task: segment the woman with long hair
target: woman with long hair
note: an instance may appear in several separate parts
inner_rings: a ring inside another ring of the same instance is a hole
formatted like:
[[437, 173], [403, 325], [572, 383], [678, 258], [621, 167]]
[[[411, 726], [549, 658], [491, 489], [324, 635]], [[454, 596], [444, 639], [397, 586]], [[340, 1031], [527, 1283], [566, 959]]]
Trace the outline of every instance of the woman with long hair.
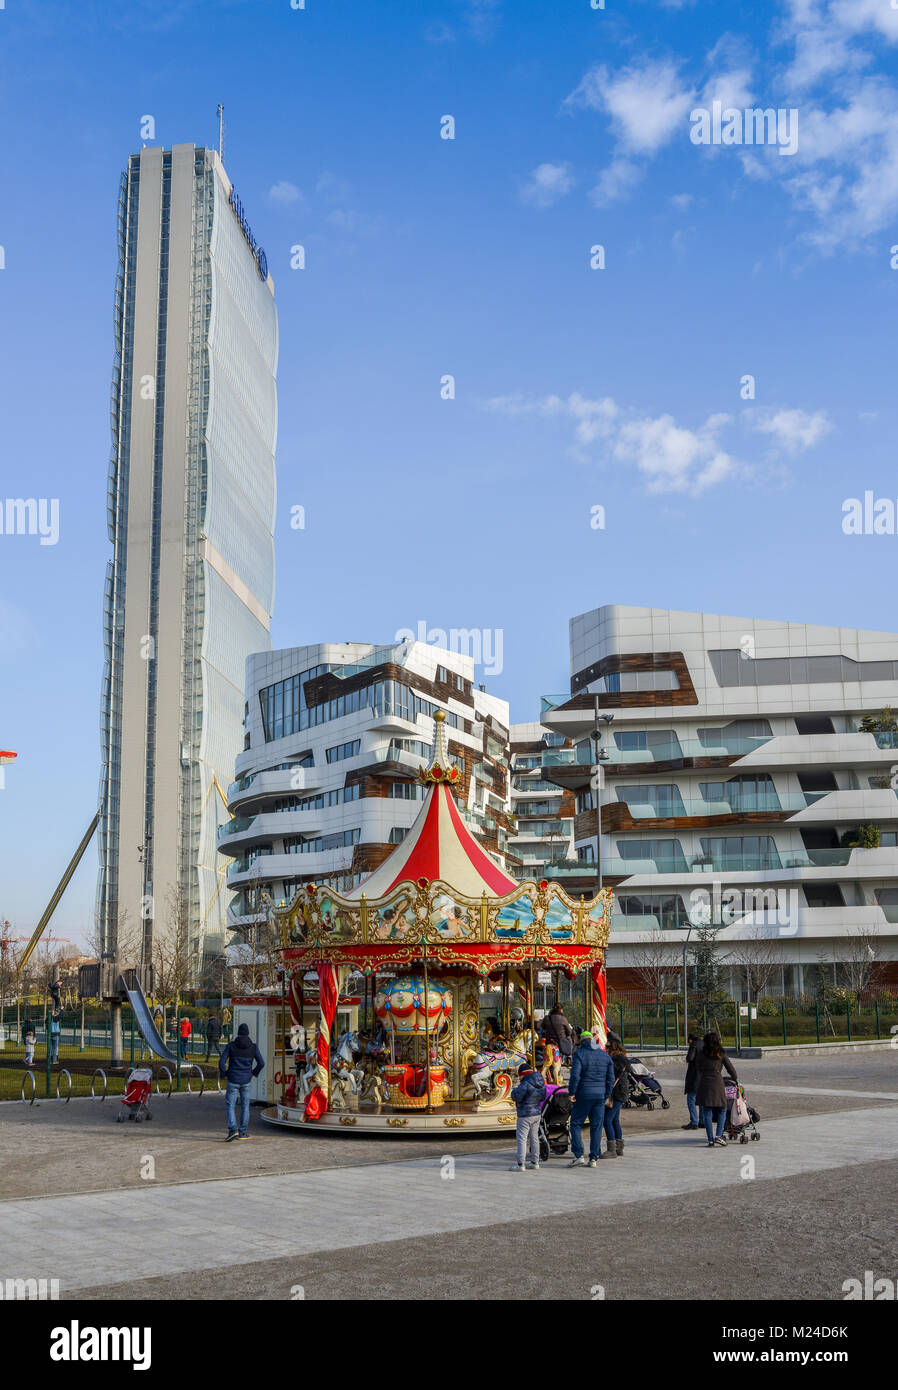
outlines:
[[606, 1150], [601, 1156], [602, 1160], [624, 1155], [624, 1143], [620, 1120], [620, 1111], [630, 1096], [629, 1077], [631, 1065], [622, 1041], [615, 1036], [610, 1036], [606, 1050], [614, 1066], [614, 1078], [611, 1097], [607, 1102], [603, 1121], [606, 1140]]
[[[727, 1110], [722, 1071], [726, 1069], [733, 1082], [737, 1082], [738, 1078], [730, 1060], [723, 1048], [719, 1035], [715, 1032], [708, 1032], [704, 1036], [695, 1060], [695, 1101], [703, 1115], [708, 1147], [726, 1146], [724, 1131]], [[716, 1123], [716, 1136], [713, 1130]]]

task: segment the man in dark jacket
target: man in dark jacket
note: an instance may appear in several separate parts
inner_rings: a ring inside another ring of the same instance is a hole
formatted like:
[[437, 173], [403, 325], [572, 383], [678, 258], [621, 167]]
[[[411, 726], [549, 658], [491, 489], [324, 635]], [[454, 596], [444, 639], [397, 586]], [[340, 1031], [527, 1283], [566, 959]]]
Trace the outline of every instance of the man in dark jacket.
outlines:
[[213, 1047], [219, 1058], [221, 1054], [220, 1041], [222, 1030], [222, 1026], [220, 1021], [216, 1015], [210, 1015], [207, 1021], [206, 1030], [207, 1051], [204, 1060], [208, 1061]]
[[697, 1109], [695, 1095], [697, 1075], [696, 1059], [700, 1041], [697, 1035], [691, 1033], [688, 1037], [688, 1048], [686, 1056], [686, 1072], [684, 1086], [684, 1092], [689, 1114], [689, 1122], [681, 1127], [685, 1130], [698, 1130], [701, 1121]]
[[570, 1060], [573, 1050], [573, 1030], [560, 1005], [556, 1004], [552, 1008], [546, 1018], [544, 1035], [546, 1040], [555, 1043], [566, 1060]]
[[517, 1113], [516, 1137], [517, 1143], [517, 1161], [510, 1171], [524, 1171], [528, 1147], [530, 1154], [530, 1168], [538, 1171], [540, 1164], [539, 1123], [541, 1110], [546, 1091], [545, 1079], [532, 1068], [530, 1062], [523, 1062], [518, 1070], [519, 1084], [511, 1091], [511, 1098], [515, 1102]]
[[612, 1060], [589, 1030], [584, 1030], [581, 1036], [581, 1044], [574, 1056], [568, 1085], [569, 1093], [573, 1102], [571, 1116], [571, 1147], [573, 1156], [567, 1166], [571, 1167], [583, 1164], [582, 1126], [588, 1117], [590, 1126], [590, 1144], [589, 1167], [595, 1168], [600, 1155], [605, 1106], [611, 1096], [614, 1082], [614, 1068]]
[[[250, 1107], [250, 1094], [252, 1079], [260, 1074], [265, 1064], [257, 1045], [250, 1037], [248, 1024], [242, 1023], [238, 1029], [237, 1037], [228, 1044], [221, 1055], [219, 1063], [220, 1074], [226, 1078], [226, 1113], [228, 1129], [227, 1141], [248, 1138], [248, 1126]], [[236, 1104], [239, 1097], [240, 1104], [240, 1120], [236, 1119]]]

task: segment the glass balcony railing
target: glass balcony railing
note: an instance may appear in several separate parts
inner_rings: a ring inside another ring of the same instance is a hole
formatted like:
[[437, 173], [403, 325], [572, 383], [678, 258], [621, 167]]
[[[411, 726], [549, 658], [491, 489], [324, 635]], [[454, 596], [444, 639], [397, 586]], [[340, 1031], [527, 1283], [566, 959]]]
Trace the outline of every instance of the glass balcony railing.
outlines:
[[780, 795], [775, 792], [752, 794], [734, 792], [725, 799], [693, 799], [679, 798], [653, 802], [637, 801], [621, 798], [616, 802], [603, 802], [603, 809], [610, 805], [627, 805], [632, 819], [647, 818], [695, 817], [714, 815], [732, 815], [782, 811], [792, 813], [804, 810], [816, 800], [829, 793], [817, 793]]
[[605, 876], [632, 876], [650, 874], [727, 874], [747, 872], [769, 872], [797, 868], [820, 868], [843, 867], [849, 863], [852, 850], [845, 848], [797, 850], [781, 849], [776, 853], [688, 855], [649, 859], [624, 859], [614, 855], [603, 857], [603, 872]]
[[221, 839], [230, 834], [240, 833], [249, 829], [257, 818], [256, 816], [234, 818], [218, 829], [218, 838]]

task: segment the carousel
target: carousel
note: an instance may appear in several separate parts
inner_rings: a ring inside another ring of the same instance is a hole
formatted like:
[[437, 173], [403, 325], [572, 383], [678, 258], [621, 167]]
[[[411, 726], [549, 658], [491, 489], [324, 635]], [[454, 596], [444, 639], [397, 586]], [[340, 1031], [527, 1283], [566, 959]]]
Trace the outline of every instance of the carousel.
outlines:
[[[512, 880], [479, 845], [464, 824], [453, 793], [461, 775], [446, 753], [442, 712], [436, 712], [433, 762], [418, 773], [427, 790], [420, 812], [405, 839], [373, 873], [346, 895], [320, 885], [306, 884], [289, 905], [275, 910], [283, 968], [282, 982], [292, 1021], [294, 1075], [284, 1079], [282, 1097], [262, 1114], [272, 1124], [351, 1133], [505, 1132], [516, 1123], [511, 1091], [524, 1060], [561, 1080], [558, 1055], [538, 1041], [534, 1011], [537, 979], [568, 980], [587, 972], [590, 1025], [605, 1039], [605, 955], [611, 916], [611, 889], [574, 901], [557, 883]], [[351, 996], [357, 1003], [358, 1026], [337, 1030], [338, 1003]], [[313, 1019], [309, 1014], [309, 981], [314, 982]]]

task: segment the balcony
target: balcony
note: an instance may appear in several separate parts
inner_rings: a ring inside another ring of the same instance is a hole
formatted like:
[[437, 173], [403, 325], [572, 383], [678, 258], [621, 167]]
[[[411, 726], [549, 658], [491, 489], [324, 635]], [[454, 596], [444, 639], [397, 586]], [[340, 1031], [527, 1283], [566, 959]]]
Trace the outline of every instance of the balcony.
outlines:
[[[224, 854], [236, 854], [254, 843], [297, 834], [310, 835], [321, 833], [323, 826], [323, 809], [289, 810], [263, 813], [253, 816], [235, 818], [218, 829], [218, 850]], [[323, 808], [339, 812], [342, 807]]]
[[231, 783], [228, 788], [228, 805], [231, 810], [250, 801], [276, 795], [303, 794], [319, 789], [323, 781], [323, 772], [313, 768], [297, 767], [265, 771], [247, 775]]

